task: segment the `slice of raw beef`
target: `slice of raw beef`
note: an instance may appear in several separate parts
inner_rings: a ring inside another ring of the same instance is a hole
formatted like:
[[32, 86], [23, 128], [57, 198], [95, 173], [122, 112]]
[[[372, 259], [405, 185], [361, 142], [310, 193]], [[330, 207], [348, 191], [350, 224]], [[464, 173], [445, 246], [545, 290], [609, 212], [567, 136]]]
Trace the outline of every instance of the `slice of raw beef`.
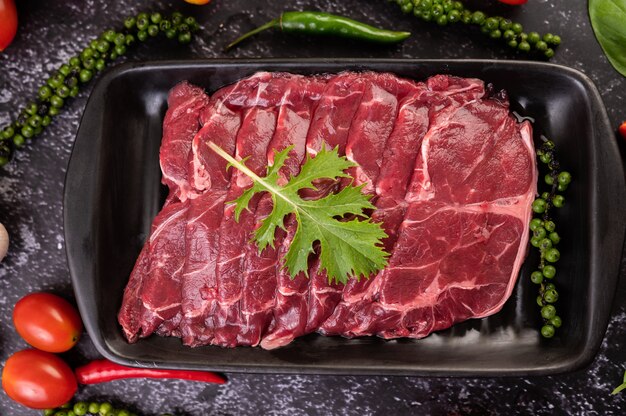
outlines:
[[159, 213], [155, 219], [157, 226], [151, 234], [148, 241], [151, 259], [147, 269], [147, 274], [140, 297], [145, 308], [143, 318], [142, 332], [143, 336], [156, 331], [161, 335], [169, 335], [180, 336], [178, 328], [181, 318], [181, 278], [185, 255], [185, 221], [189, 200], [184, 202], [176, 201], [169, 204]]
[[399, 102], [408, 94], [415, 89], [415, 83], [400, 79], [390, 74], [365, 73], [360, 76], [366, 82], [363, 95], [359, 106], [352, 120], [346, 144], [345, 154], [348, 159], [355, 162], [358, 166], [349, 170], [356, 185], [364, 184], [364, 193], [374, 193], [373, 187], [379, 173], [386, 142], [391, 134], [397, 119]]
[[186, 82], [181, 82], [172, 89], [168, 97], [168, 110], [165, 117], [163, 127], [163, 137], [160, 152], [160, 163], [162, 174], [162, 183], [169, 187], [169, 198], [175, 197], [182, 201], [186, 200], [193, 191], [190, 184], [186, 166], [193, 138], [199, 128], [199, 115], [209, 102], [209, 98], [203, 90]]
[[[166, 319], [175, 319], [180, 309], [180, 298], [175, 291], [168, 296], [157, 287], [156, 293], [151, 293], [154, 279], [164, 282], [164, 286], [169, 293], [179, 281], [176, 271], [175, 263], [185, 261], [170, 255], [174, 252], [184, 252], [180, 245], [184, 243], [184, 239], [173, 239], [173, 230], [180, 231], [180, 218], [186, 208], [186, 202], [191, 188], [186, 170], [186, 163], [191, 147], [191, 141], [200, 127], [199, 116], [209, 99], [202, 89], [183, 82], [173, 88], [168, 98], [169, 107], [164, 118], [162, 139], [160, 153], [160, 164], [163, 175], [163, 183], [169, 187], [169, 193], [163, 209], [153, 221], [149, 238], [144, 245], [125, 291], [118, 318], [128, 339], [135, 340], [139, 337], [148, 336]], [[164, 259], [158, 260], [162, 256], [172, 259], [166, 266], [162, 266]]]

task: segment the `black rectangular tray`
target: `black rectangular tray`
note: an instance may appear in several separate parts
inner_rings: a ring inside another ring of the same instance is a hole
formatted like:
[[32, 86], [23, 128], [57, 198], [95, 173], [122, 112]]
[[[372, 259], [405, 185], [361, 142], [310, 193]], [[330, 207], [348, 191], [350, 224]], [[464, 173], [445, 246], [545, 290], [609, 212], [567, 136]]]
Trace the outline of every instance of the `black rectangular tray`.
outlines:
[[[581, 368], [593, 359], [605, 334], [617, 281], [626, 224], [622, 209], [626, 204], [623, 168], [604, 107], [593, 83], [579, 71], [547, 63], [474, 60], [441, 61], [433, 60], [233, 60], [227, 61], [211, 60], [125, 64], [105, 73], [94, 88], [84, 112], [67, 172], [64, 199], [64, 224], [68, 261], [78, 305], [89, 335], [100, 353], [112, 360], [126, 365], [245, 372], [359, 374], [502, 375], [551, 374]], [[467, 321], [421, 340], [402, 339], [390, 341], [369, 337], [350, 340], [313, 334], [300, 338], [283, 348], [270, 351], [246, 347], [227, 349], [216, 347], [189, 348], [182, 345], [180, 339], [153, 336], [133, 344], [126, 343], [116, 319], [126, 282], [162, 200], [158, 154], [168, 91], [179, 81], [188, 80], [210, 92], [258, 71], [287, 71], [306, 74], [364, 69], [393, 72], [397, 75], [421, 80], [438, 73], [480, 78], [509, 93], [513, 111], [534, 118], [535, 137], [542, 133], [555, 141], [561, 165], [572, 173], [574, 179], [566, 193], [566, 206], [559, 211], [557, 224], [562, 238], [556, 283], [561, 297], [556, 305], [564, 323], [553, 339], [543, 340], [538, 332], [541, 322], [535, 299], [538, 288], [528, 279], [538, 260], [535, 254], [528, 256], [513, 294], [500, 313], [484, 319]]]

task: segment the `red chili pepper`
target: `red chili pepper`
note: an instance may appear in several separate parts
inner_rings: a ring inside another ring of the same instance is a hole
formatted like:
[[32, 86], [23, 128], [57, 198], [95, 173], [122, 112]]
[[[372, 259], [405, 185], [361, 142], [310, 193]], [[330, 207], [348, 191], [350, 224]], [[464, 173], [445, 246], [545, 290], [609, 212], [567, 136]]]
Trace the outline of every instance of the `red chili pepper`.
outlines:
[[626, 140], [626, 121], [623, 121], [619, 128], [619, 132], [624, 139]]
[[526, 3], [528, 1], [526, 0], [499, 0], [500, 2], [511, 5], [521, 5]]
[[80, 384], [94, 384], [121, 379], [134, 378], [177, 379], [196, 381], [211, 383], [222, 384], [226, 383], [226, 379], [222, 376], [213, 372], [203, 371], [181, 370], [174, 370], [147, 368], [138, 368], [123, 366], [112, 362], [106, 359], [95, 360], [86, 365], [76, 368], [75, 373], [77, 380]]

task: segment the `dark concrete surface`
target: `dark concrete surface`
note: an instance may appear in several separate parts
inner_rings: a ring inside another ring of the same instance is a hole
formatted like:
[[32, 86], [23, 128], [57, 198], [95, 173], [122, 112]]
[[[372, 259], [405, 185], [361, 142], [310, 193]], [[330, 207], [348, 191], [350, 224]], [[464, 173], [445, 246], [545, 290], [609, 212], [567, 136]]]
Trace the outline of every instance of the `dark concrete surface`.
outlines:
[[[123, 60], [134, 61], [168, 58], [223, 57], [351, 57], [472, 58], [521, 59], [525, 58], [467, 28], [441, 28], [401, 14], [396, 6], [383, 0], [216, 1], [205, 7], [190, 6], [182, 1], [138, 1], [100, 2], [92, 0], [50, 1], [20, 0], [18, 6], [20, 21], [19, 33], [10, 48], [0, 55], [0, 126], [5, 125], [30, 98], [52, 70], [70, 58], [90, 40], [109, 27], [118, 27], [125, 16], [142, 10], [181, 11], [194, 14], [205, 27], [188, 48], [164, 41], [151, 41], [133, 48]], [[461, 378], [301, 376], [228, 374], [229, 384], [219, 387], [188, 382], [128, 380], [79, 389], [78, 399], [107, 399], [148, 415], [169, 412], [184, 415], [371, 415], [489, 415], [512, 414], [547, 415], [626, 415], [626, 392], [614, 397], [609, 392], [620, 383], [626, 364], [626, 269], [623, 264], [609, 328], [598, 356], [589, 367], [571, 374], [528, 378]], [[47, 290], [72, 298], [64, 246], [62, 216], [62, 194], [65, 171], [80, 117], [91, 88], [87, 87], [68, 106], [40, 138], [18, 154], [16, 158], [0, 175], [0, 220], [12, 235], [9, 255], [0, 266], [0, 364], [11, 354], [26, 347], [11, 325], [11, 311], [18, 298], [32, 291]], [[522, 22], [528, 30], [561, 34], [564, 42], [551, 61], [583, 71], [597, 84], [615, 128], [626, 116], [626, 80], [610, 67], [592, 33], [584, 0], [531, 0], [524, 7], [514, 8], [486, 0], [468, 2]], [[278, 15], [282, 9], [318, 9], [342, 14], [382, 26], [412, 31], [414, 36], [401, 45], [385, 48], [312, 38], [289, 38], [276, 33], [265, 33], [225, 56], [220, 50], [238, 34]], [[75, 350], [64, 357], [73, 364], [98, 356], [86, 335]], [[0, 416], [38, 414], [14, 403], [2, 392], [0, 396]]]

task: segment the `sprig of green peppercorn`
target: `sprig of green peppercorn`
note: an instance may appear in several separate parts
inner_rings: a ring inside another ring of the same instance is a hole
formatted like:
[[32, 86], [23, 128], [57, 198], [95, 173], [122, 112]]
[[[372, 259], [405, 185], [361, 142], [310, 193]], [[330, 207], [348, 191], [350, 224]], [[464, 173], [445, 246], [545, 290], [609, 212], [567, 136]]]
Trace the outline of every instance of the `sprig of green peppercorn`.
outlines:
[[191, 42], [192, 34], [200, 28], [195, 19], [190, 16], [186, 17], [177, 11], [167, 18], [156, 12], [149, 14], [143, 12], [125, 19], [122, 31], [108, 30], [88, 44], [78, 55], [71, 58], [68, 63], [61, 65], [49, 79], [38, 89], [37, 98], [21, 110], [16, 120], [0, 130], [0, 167], [6, 165], [10, 160], [15, 150], [24, 147], [26, 143], [43, 132], [58, 114], [69, 98], [78, 96], [80, 86], [89, 83], [95, 75], [105, 69], [108, 64], [127, 53], [127, 48], [133, 45], [137, 40], [144, 41], [161, 33], [168, 39], [175, 39], [184, 44]]
[[[43, 410], [43, 416], [81, 416], [86, 415], [109, 416], [137, 416], [137, 414], [125, 409], [114, 408], [112, 404], [108, 402], [86, 402], [80, 401], [75, 403], [67, 403], [58, 408], [52, 409], [47, 409]], [[163, 414], [160, 416], [173, 416], [169, 414]]]
[[561, 37], [548, 33], [543, 36], [536, 32], [525, 33], [521, 24], [499, 16], [489, 16], [481, 11], [469, 11], [461, 1], [449, 0], [387, 0], [394, 1], [400, 6], [403, 13], [407, 14], [411, 13], [422, 20], [435, 22], [441, 26], [460, 23], [479, 27], [481, 32], [493, 39], [503, 40], [510, 48], [525, 52], [535, 52], [541, 54], [548, 59], [554, 57], [555, 49], [561, 42]]
[[552, 338], [558, 328], [563, 324], [554, 304], [559, 298], [559, 294], [554, 283], [550, 282], [556, 275], [555, 263], [560, 260], [560, 252], [556, 247], [561, 239], [556, 230], [556, 225], [550, 215], [552, 207], [561, 208], [565, 200], [562, 194], [568, 187], [573, 177], [569, 172], [560, 170], [560, 165], [556, 158], [554, 150], [555, 146], [553, 142], [542, 137], [543, 143], [536, 152], [540, 161], [548, 167], [549, 171], [544, 177], [544, 182], [550, 187], [549, 191], [544, 192], [532, 202], [534, 216], [529, 225], [532, 235], [530, 241], [532, 246], [538, 249], [540, 254], [540, 259], [538, 270], [532, 272], [530, 277], [531, 281], [539, 286], [539, 293], [537, 300], [543, 321], [541, 333], [544, 338]]
[[43, 411], [43, 416], [80, 416], [87, 415], [110, 416], [137, 416], [136, 414], [125, 409], [115, 409], [111, 403], [107, 402], [97, 403], [99, 402], [91, 402], [89, 403], [80, 401], [73, 404], [72, 403], [68, 403], [56, 409], [47, 409]]

